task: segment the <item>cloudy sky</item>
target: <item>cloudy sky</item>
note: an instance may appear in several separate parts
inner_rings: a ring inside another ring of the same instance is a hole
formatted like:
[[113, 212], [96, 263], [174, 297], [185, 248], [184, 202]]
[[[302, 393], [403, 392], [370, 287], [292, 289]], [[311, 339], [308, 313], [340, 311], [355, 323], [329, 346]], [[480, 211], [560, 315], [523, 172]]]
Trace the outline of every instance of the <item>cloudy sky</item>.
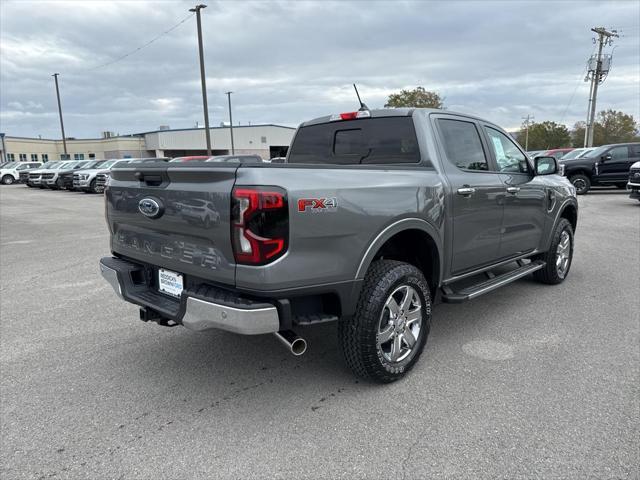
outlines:
[[[296, 125], [301, 121], [330, 113], [353, 110], [357, 106], [351, 84], [358, 83], [363, 100], [372, 108], [383, 106], [389, 93], [420, 85], [444, 95], [446, 108], [481, 115], [509, 129], [517, 128], [528, 113], [538, 121], [551, 120], [571, 125], [586, 116], [588, 84], [583, 82], [586, 59], [594, 52], [592, 26], [616, 27], [623, 35], [613, 43], [614, 67], [599, 93], [598, 109], [613, 108], [640, 117], [640, 3], [636, 0], [608, 1], [409, 1], [405, 2], [375, 1], [263, 1], [208, 1], [202, 14], [205, 56], [211, 125], [228, 120], [225, 91], [233, 90], [234, 122]], [[101, 67], [145, 44], [187, 17], [195, 1], [56, 1], [0, 0], [0, 130], [9, 135], [59, 137], [59, 126], [52, 73], [59, 72], [66, 134], [75, 137], [98, 137], [105, 129], [125, 134], [153, 130], [162, 125], [185, 129], [203, 123], [195, 16], [135, 54]]]

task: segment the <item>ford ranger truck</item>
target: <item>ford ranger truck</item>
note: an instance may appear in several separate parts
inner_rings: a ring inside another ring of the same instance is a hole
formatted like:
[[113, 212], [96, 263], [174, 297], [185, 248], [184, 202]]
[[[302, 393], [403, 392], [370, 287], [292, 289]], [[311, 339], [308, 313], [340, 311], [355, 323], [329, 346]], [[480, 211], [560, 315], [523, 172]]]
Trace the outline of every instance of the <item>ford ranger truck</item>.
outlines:
[[[186, 162], [131, 165], [113, 168], [105, 190], [106, 212], [112, 255], [100, 259], [100, 271], [121, 299], [140, 306], [140, 319], [166, 326], [180, 325], [196, 331], [219, 329], [246, 335], [275, 334], [295, 354], [303, 353], [307, 344], [298, 334], [303, 327], [338, 321], [338, 342], [348, 366], [359, 376], [379, 382], [391, 382], [404, 376], [417, 362], [428, 338], [434, 300], [457, 303], [471, 300], [530, 274], [545, 284], [559, 284], [567, 278], [571, 267], [578, 210], [574, 185], [557, 173], [558, 165], [553, 157], [530, 158], [503, 129], [481, 118], [434, 109], [360, 110], [310, 120], [299, 126], [284, 164]], [[209, 222], [195, 222], [185, 205], [204, 204], [218, 214]]]

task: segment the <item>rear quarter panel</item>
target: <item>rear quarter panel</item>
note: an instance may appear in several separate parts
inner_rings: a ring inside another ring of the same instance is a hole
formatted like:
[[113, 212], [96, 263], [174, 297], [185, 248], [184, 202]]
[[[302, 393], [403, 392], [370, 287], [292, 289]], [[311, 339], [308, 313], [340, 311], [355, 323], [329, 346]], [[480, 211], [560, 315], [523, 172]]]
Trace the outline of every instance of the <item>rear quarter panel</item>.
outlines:
[[[288, 191], [290, 228], [288, 253], [273, 263], [262, 267], [236, 265], [236, 285], [240, 288], [269, 291], [321, 285], [331, 283], [351, 281], [364, 274], [358, 270], [371, 244], [386, 229], [402, 219], [416, 218], [428, 223], [437, 236], [441, 236], [444, 225], [444, 186], [441, 178], [432, 167], [417, 165], [405, 166], [341, 166], [319, 167], [283, 164], [260, 167], [240, 167], [237, 172], [236, 186], [249, 185], [280, 186]], [[338, 206], [334, 209], [298, 209], [299, 199], [335, 198]]]

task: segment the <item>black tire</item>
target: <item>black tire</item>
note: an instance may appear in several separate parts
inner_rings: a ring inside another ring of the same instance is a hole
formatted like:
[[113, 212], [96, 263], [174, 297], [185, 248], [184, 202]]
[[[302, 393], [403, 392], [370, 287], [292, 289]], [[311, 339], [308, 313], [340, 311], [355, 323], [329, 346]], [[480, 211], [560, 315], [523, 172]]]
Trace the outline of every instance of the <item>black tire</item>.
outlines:
[[569, 179], [576, 189], [576, 194], [581, 195], [586, 194], [590, 189], [591, 185], [591, 181], [589, 177], [580, 173], [572, 175]]
[[[561, 283], [567, 278], [571, 267], [574, 249], [574, 240], [573, 229], [570, 222], [566, 218], [561, 218], [554, 231], [550, 247], [548, 251], [535, 257], [546, 262], [545, 267], [533, 273], [535, 279], [542, 283], [553, 285]], [[559, 270], [557, 263], [558, 247], [563, 237], [563, 232], [567, 232], [569, 239], [569, 249], [568, 262], [563, 274]]]
[[[409, 264], [391, 260], [380, 260], [373, 263], [367, 272], [354, 316], [339, 322], [338, 330], [340, 347], [347, 364], [357, 376], [381, 383], [388, 383], [400, 379], [415, 365], [423, 350], [429, 333], [431, 317], [431, 301], [429, 287], [421, 271]], [[420, 321], [418, 332], [414, 327], [409, 327], [407, 316], [394, 319], [385, 313], [387, 309], [386, 304], [395, 292], [411, 292], [411, 303], [407, 304], [407, 313], [413, 307], [413, 312]], [[393, 355], [392, 351], [384, 352], [385, 343], [379, 344], [380, 327], [385, 321], [386, 331], [392, 331], [390, 350], [395, 347], [396, 337], [403, 337], [398, 343], [401, 352], [404, 344], [408, 350], [405, 357], [400, 356], [397, 361], [391, 361], [386, 355]], [[413, 348], [403, 339], [408, 334], [414, 341]], [[420, 301], [419, 310], [414, 302], [416, 294]], [[417, 338], [413, 335], [417, 331]]]
[[90, 183], [90, 185], [88, 189], [83, 191], [86, 193], [97, 193], [96, 188], [96, 179], [93, 179]]
[[56, 187], [61, 190], [65, 189], [64, 188], [64, 181], [62, 179], [58, 178], [56, 181]]
[[1, 180], [1, 183], [4, 185], [10, 185], [14, 183], [15, 181], [14, 177], [11, 175], [4, 175]]

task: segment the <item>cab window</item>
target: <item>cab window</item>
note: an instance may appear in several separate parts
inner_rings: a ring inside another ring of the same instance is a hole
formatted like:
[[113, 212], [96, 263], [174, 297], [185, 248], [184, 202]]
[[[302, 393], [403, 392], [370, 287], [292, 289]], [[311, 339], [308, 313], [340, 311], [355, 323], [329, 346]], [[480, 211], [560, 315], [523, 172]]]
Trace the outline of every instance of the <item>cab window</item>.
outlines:
[[499, 171], [507, 173], [529, 173], [529, 166], [525, 154], [520, 151], [513, 141], [501, 132], [490, 127], [484, 127], [489, 139], [489, 143], [494, 153]]
[[487, 160], [482, 145], [479, 133], [474, 123], [459, 120], [445, 119], [438, 119], [437, 122], [443, 141], [444, 150], [449, 161], [459, 168], [465, 170], [473, 170], [488, 171], [489, 169]]

